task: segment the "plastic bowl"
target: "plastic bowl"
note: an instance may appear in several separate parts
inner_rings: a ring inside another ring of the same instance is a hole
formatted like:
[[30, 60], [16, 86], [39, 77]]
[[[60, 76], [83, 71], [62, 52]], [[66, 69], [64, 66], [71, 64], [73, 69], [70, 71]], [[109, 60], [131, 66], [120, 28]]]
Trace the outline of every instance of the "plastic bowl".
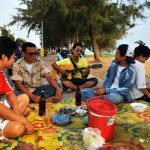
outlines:
[[77, 109], [76, 112], [77, 115], [81, 117], [85, 116], [87, 112], [86, 110], [82, 109]]
[[132, 103], [130, 104], [134, 112], [139, 113], [141, 113], [145, 111], [147, 107], [147, 105], [146, 104], [138, 103]]
[[52, 117], [52, 121], [56, 124], [60, 126], [64, 126], [70, 124], [72, 121], [72, 117], [70, 115], [64, 114], [63, 115], [59, 115]]

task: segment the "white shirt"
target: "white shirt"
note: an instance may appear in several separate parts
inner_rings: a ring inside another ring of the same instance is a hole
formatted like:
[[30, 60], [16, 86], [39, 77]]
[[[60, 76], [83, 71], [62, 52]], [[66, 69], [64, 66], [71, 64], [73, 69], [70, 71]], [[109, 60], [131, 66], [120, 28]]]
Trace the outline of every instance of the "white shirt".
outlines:
[[118, 68], [116, 76], [113, 83], [112, 84], [110, 88], [118, 88], [119, 86], [119, 80], [121, 71], [126, 67], [118, 66]]
[[145, 70], [144, 63], [142, 63], [137, 60], [135, 60], [135, 64], [132, 64], [133, 67], [135, 71], [136, 75], [136, 77], [134, 86], [130, 92], [131, 97], [134, 99], [136, 99], [141, 97], [145, 94], [143, 92], [138, 89], [146, 88], [145, 72]]
[[26, 65], [30, 74], [31, 75], [32, 75], [33, 65], [33, 63], [31, 64], [26, 63]]

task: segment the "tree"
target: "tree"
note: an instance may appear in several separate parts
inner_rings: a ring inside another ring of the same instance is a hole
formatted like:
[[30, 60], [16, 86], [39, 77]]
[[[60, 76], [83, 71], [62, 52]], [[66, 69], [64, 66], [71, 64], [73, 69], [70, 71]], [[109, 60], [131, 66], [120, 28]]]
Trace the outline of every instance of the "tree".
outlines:
[[0, 27], [1, 36], [7, 36], [14, 40], [15, 40], [14, 36], [9, 29], [8, 30], [6, 26], [2, 26], [4, 27]]
[[18, 15], [13, 17], [13, 21], [10, 23], [13, 24], [19, 22], [23, 23], [22, 27], [28, 27], [30, 33], [30, 30], [35, 30], [40, 33], [41, 29], [41, 20], [43, 23], [44, 27], [43, 31], [44, 35], [44, 44], [46, 47], [53, 46], [59, 46], [65, 44], [71, 40], [71, 38], [73, 42], [75, 39], [80, 41], [82, 40], [85, 44], [90, 43], [93, 48], [96, 60], [100, 61], [100, 57], [99, 53], [100, 53], [102, 49], [106, 48], [108, 49], [112, 48], [116, 45], [116, 41], [125, 35], [128, 30], [129, 29], [135, 26], [134, 21], [138, 18], [144, 19], [145, 17], [143, 14], [144, 9], [150, 6], [149, 2], [147, 1], [129, 0], [124, 1], [122, 0], [117, 0], [115, 4], [113, 0], [83, 0], [85, 1], [79, 0], [21, 0], [22, 3], [28, 7], [24, 8], [18, 8]]
[[16, 42], [19, 48], [20, 47], [21, 47], [23, 43], [25, 43], [27, 41], [21, 38], [17, 38], [16, 41]]

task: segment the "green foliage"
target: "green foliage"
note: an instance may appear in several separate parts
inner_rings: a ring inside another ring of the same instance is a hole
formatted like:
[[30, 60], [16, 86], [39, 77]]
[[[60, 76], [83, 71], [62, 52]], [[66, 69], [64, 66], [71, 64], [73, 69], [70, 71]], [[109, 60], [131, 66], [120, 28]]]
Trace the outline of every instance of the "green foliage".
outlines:
[[21, 38], [17, 38], [16, 41], [16, 42], [19, 47], [23, 46], [21, 45], [27, 41]]
[[7, 36], [14, 40], [15, 40], [14, 35], [10, 32], [9, 28], [8, 30], [6, 26], [1, 27], [0, 25], [0, 30], [1, 36]]
[[[108, 0], [47, 0], [20, 0], [22, 4], [26, 6], [25, 8], [18, 8], [18, 14], [15, 16], [13, 16], [13, 20], [10, 24], [12, 25], [18, 22], [22, 22], [22, 27], [29, 27], [29, 32], [32, 30], [36, 30], [40, 35], [41, 31], [41, 21], [43, 21], [44, 27], [43, 33], [44, 35], [44, 43], [45, 47], [56, 46], [67, 45], [68, 38], [69, 39], [73, 40], [70, 42], [78, 40], [81, 41], [87, 45], [93, 45], [97, 44], [98, 49], [112, 49], [116, 46], [116, 41], [124, 36], [129, 29], [134, 27], [135, 19], [139, 18], [144, 19], [145, 17], [143, 14], [144, 9], [149, 7], [150, 5], [148, 1], [128, 0], [127, 1], [117, 0], [115, 4], [114, 1]], [[96, 40], [94, 43], [94, 39]]]

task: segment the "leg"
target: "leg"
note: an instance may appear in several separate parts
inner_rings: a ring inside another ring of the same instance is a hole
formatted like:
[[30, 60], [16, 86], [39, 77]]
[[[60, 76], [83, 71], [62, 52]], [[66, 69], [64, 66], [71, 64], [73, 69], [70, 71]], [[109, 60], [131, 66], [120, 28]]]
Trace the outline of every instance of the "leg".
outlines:
[[110, 101], [115, 104], [119, 104], [124, 102], [124, 97], [117, 93], [112, 93], [105, 95], [108, 97], [108, 101]]
[[[2, 135], [7, 138], [13, 138], [21, 136], [25, 131], [25, 126], [24, 128], [23, 124], [20, 123], [15, 121], [8, 121], [7, 124], [6, 123], [3, 129], [2, 129], [0, 133], [1, 135], [2, 137]], [[7, 121], [6, 119], [5, 121]]]
[[72, 83], [75, 85], [80, 85], [80, 89], [90, 88], [96, 85], [97, 85], [98, 81], [96, 78], [82, 79], [78, 78], [74, 78], [73, 80], [72, 78]]
[[90, 79], [86, 79], [88, 80], [80, 86], [81, 89], [90, 88], [96, 86], [98, 82], [98, 79], [96, 78], [88, 78]]
[[85, 100], [89, 98], [91, 98], [97, 95], [92, 91], [94, 90], [87, 88], [89, 89], [85, 89], [81, 90], [81, 97], [84, 101]]
[[34, 95], [41, 96], [41, 92], [42, 90], [45, 91], [45, 97], [48, 98], [54, 96], [55, 96], [55, 90], [52, 86], [48, 85], [44, 85], [42, 86], [37, 88], [33, 93]]
[[62, 81], [63, 86], [64, 86], [71, 89], [76, 90], [77, 88], [77, 86], [70, 81], [66, 80], [67, 81]]
[[20, 113], [25, 116], [28, 115], [28, 114], [31, 110], [28, 108], [27, 107], [29, 103], [29, 98], [26, 94], [22, 94], [18, 96], [17, 97], [17, 101], [18, 99]]

